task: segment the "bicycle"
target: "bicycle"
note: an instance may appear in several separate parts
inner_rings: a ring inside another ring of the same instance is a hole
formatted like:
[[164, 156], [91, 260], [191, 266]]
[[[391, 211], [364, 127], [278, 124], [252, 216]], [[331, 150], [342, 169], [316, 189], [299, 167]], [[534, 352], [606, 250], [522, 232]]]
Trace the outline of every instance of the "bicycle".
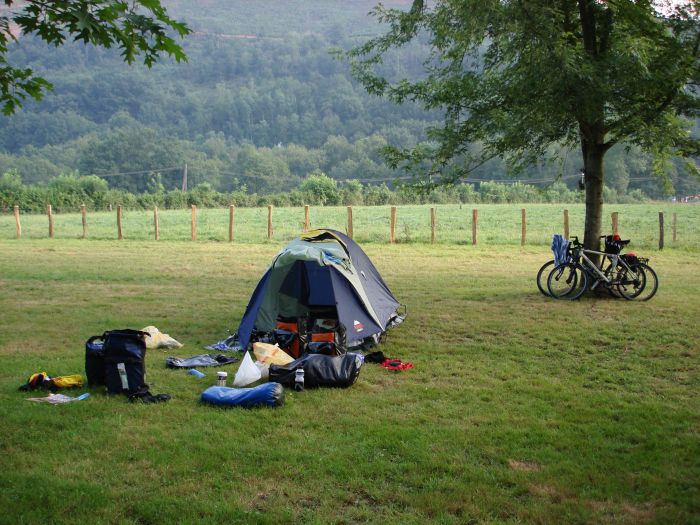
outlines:
[[[648, 264], [648, 259], [642, 259], [633, 254], [620, 255], [621, 248], [630, 242], [611, 236], [601, 236], [605, 241], [605, 252], [584, 249], [577, 237], [573, 235], [571, 243], [571, 254], [568, 261], [554, 267], [550, 272], [547, 279], [547, 290], [553, 298], [575, 300], [588, 290], [592, 291], [601, 286], [605, 288], [612, 294], [627, 299], [649, 300], [654, 296], [658, 288], [658, 278], [655, 272]], [[601, 256], [601, 264], [597, 265], [588, 256]]]
[[[555, 257], [545, 263], [539, 268], [536, 279], [537, 286], [539, 290], [544, 296], [549, 297], [550, 295], [547, 286], [547, 279], [550, 272], [556, 264], [556, 254]], [[564, 260], [567, 261], [571, 259], [572, 255], [572, 247], [570, 243], [567, 248], [567, 253]], [[564, 238], [560, 236], [562, 240]], [[554, 237], [553, 239], [553, 245], [554, 243]], [[553, 250], [554, 252], [554, 245]]]

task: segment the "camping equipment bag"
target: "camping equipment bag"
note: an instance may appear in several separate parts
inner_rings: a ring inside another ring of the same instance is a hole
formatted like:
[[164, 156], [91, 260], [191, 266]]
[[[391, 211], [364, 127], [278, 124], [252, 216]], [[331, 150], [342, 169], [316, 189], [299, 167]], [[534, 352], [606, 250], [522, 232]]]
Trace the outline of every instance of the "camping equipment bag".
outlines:
[[277, 407], [284, 404], [284, 388], [278, 383], [267, 383], [253, 388], [235, 388], [214, 386], [210, 387], [203, 392], [201, 396], [201, 401], [215, 405], [222, 406], [237, 406], [245, 408], [250, 408], [261, 406]]
[[105, 382], [109, 393], [133, 393], [139, 391], [145, 386], [145, 356], [146, 348], [145, 337], [149, 336], [144, 332], [126, 329], [104, 332], [103, 337], [103, 349], [105, 368]]
[[103, 347], [103, 336], [93, 336], [88, 339], [85, 345], [85, 369], [87, 381], [89, 387], [101, 386], [105, 385], [105, 367]]
[[270, 365], [269, 378], [270, 382], [277, 382], [286, 387], [294, 388], [296, 370], [301, 367], [304, 371], [304, 388], [325, 387], [336, 387], [345, 388], [354, 384], [358, 377], [363, 360], [359, 355], [352, 353], [339, 356], [332, 356], [317, 354], [307, 354], [287, 365]]

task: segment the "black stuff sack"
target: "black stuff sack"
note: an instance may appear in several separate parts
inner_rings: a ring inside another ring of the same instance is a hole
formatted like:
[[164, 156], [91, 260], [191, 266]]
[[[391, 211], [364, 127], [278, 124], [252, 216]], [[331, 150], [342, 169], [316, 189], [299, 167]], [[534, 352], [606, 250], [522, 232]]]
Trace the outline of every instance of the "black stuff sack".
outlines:
[[269, 372], [269, 381], [279, 383], [286, 387], [293, 388], [295, 384], [295, 376], [297, 368], [304, 368], [304, 388], [325, 387], [336, 387], [343, 388], [350, 387], [357, 380], [363, 360], [359, 354], [350, 353], [339, 356], [333, 356], [318, 354], [306, 354], [300, 358], [286, 365], [270, 365]]
[[85, 369], [87, 381], [89, 387], [102, 386], [106, 385], [105, 378], [105, 366], [103, 348], [104, 343], [103, 336], [93, 336], [88, 339], [85, 345]]
[[145, 338], [149, 335], [144, 332], [126, 329], [110, 331], [103, 334], [103, 346], [105, 382], [108, 393], [115, 394], [123, 393], [127, 395], [142, 390], [145, 385], [145, 355], [146, 349]]

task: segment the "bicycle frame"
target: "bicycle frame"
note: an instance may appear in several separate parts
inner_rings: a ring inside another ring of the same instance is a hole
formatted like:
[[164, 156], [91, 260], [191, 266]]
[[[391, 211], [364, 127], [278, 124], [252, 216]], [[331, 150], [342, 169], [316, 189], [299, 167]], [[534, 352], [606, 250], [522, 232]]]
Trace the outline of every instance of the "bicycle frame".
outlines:
[[605, 283], [608, 286], [614, 284], [611, 278], [604, 272], [592, 260], [587, 257], [587, 254], [592, 255], [597, 255], [602, 256], [602, 261], [608, 258], [611, 262], [611, 271], [615, 270], [620, 265], [624, 267], [626, 271], [632, 272], [632, 270], [626, 262], [617, 254], [611, 254], [604, 252], [594, 250], [582, 249], [579, 251], [579, 255], [586, 264], [581, 264], [590, 274], [597, 276], [596, 280], [590, 287], [591, 290], [596, 288], [601, 281]]

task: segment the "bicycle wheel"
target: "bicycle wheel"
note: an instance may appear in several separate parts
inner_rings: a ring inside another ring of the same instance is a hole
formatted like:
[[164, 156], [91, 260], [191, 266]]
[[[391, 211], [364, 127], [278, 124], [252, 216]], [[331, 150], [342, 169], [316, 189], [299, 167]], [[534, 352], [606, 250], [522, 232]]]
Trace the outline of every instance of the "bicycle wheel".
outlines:
[[634, 300], [643, 291], [646, 285], [646, 277], [643, 271], [636, 265], [629, 270], [625, 269], [619, 272], [616, 284], [617, 290], [621, 297], [628, 300]]
[[569, 262], [554, 267], [549, 274], [547, 282], [548, 290], [551, 296], [557, 299], [564, 299], [573, 300], [579, 298], [586, 290], [588, 283], [587, 275], [584, 269], [579, 263]]
[[547, 279], [550, 272], [554, 264], [554, 260], [550, 260], [541, 266], [537, 274], [537, 286], [540, 292], [545, 296], [549, 297], [550, 295], [547, 289]]
[[651, 267], [644, 263], [640, 263], [632, 269], [639, 275], [643, 276], [644, 284], [633, 298], [633, 299], [641, 301], [647, 301], [655, 295], [658, 289], [658, 278], [655, 272]]

